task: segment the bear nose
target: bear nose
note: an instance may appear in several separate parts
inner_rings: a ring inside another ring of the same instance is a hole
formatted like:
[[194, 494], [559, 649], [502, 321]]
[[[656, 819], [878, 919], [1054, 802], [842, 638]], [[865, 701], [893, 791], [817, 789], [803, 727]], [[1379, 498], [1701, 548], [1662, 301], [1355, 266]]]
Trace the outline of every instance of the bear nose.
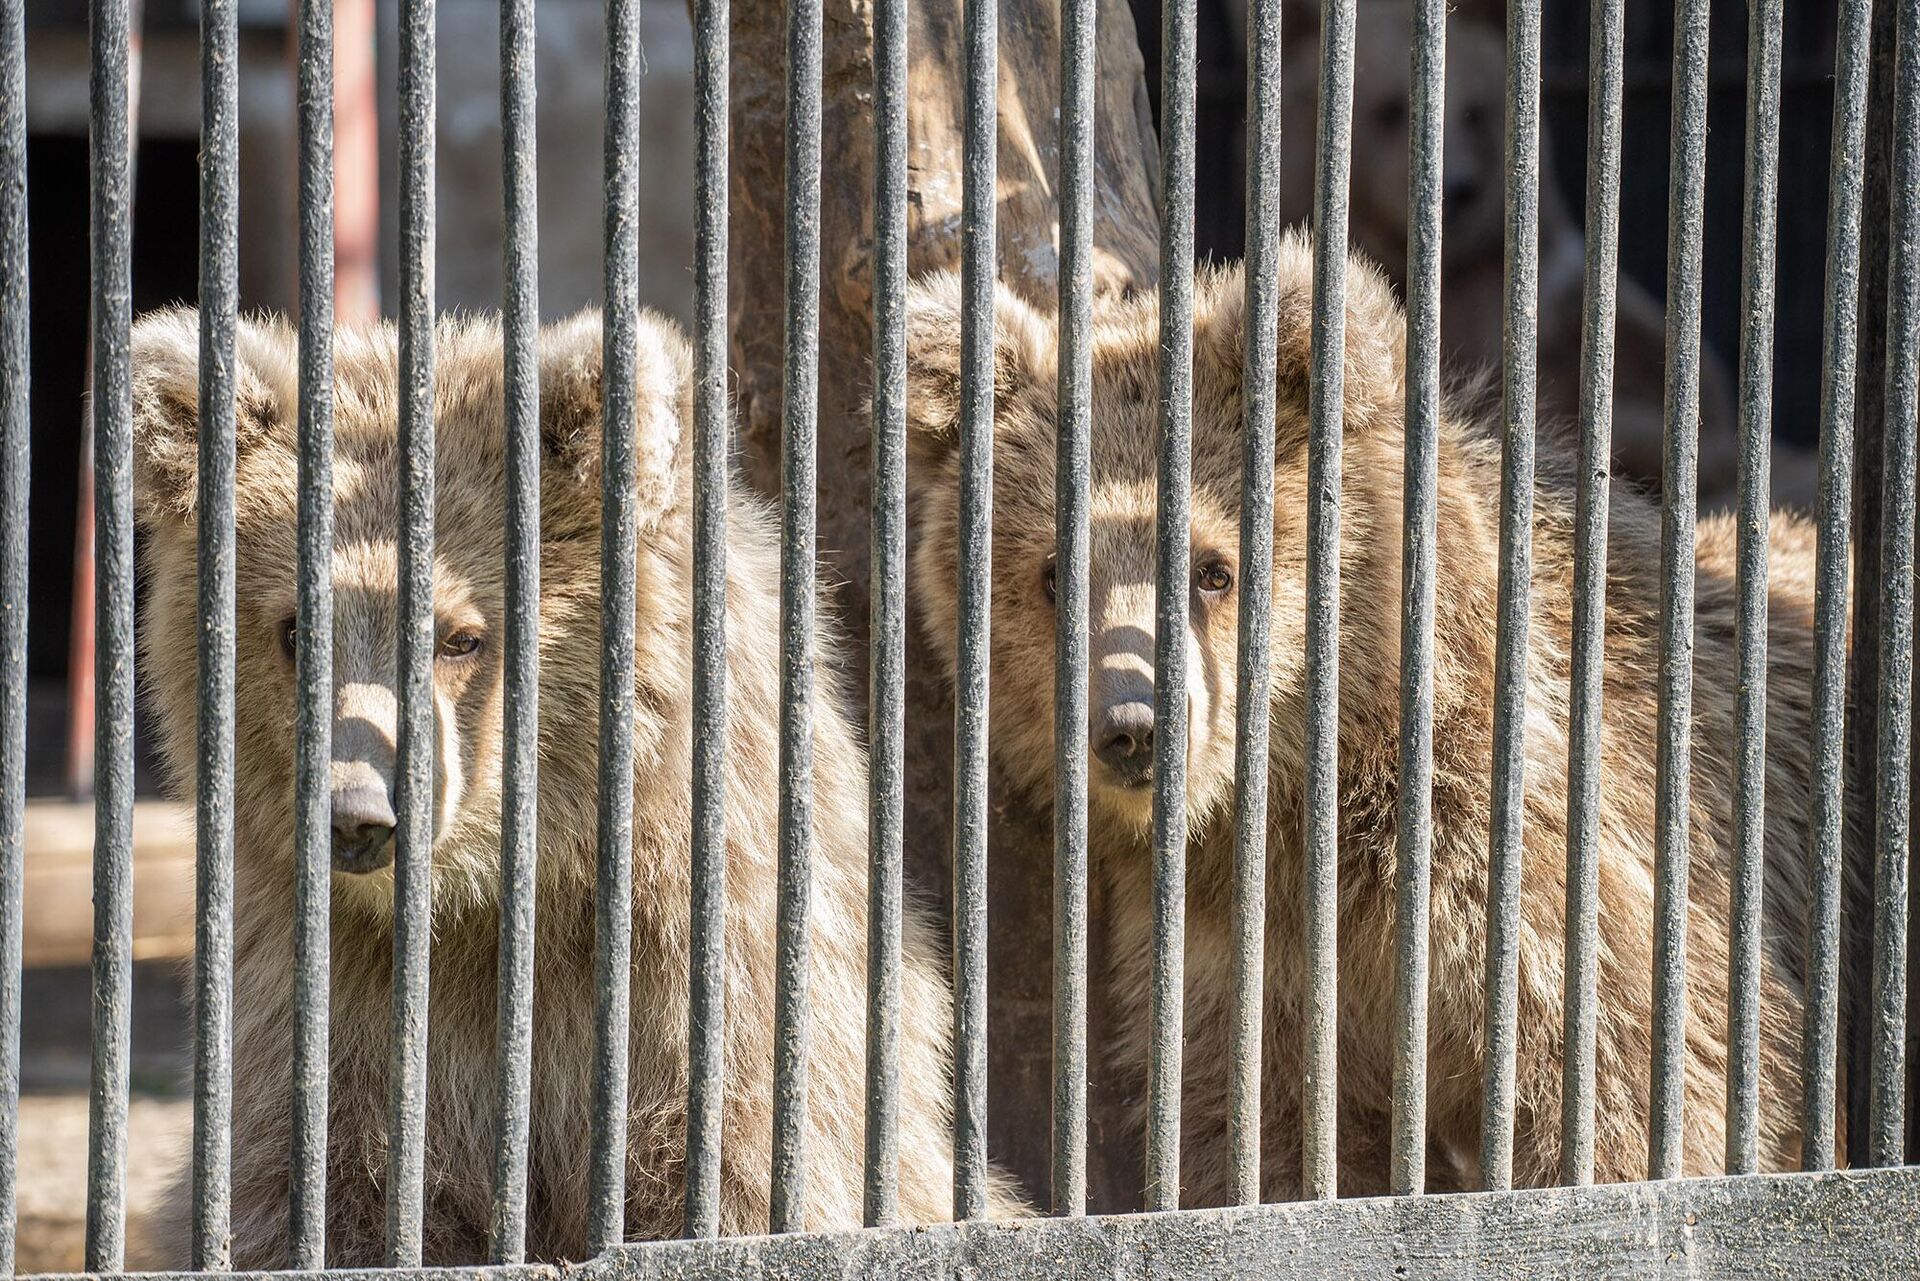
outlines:
[[1105, 709], [1093, 733], [1093, 747], [1096, 755], [1123, 786], [1139, 786], [1149, 781], [1152, 766], [1154, 709], [1150, 702], [1135, 700], [1117, 703]]
[[333, 863], [336, 870], [351, 872], [372, 872], [384, 867], [392, 860], [393, 836], [396, 820], [386, 787], [361, 784], [336, 789], [332, 794], [331, 813]]

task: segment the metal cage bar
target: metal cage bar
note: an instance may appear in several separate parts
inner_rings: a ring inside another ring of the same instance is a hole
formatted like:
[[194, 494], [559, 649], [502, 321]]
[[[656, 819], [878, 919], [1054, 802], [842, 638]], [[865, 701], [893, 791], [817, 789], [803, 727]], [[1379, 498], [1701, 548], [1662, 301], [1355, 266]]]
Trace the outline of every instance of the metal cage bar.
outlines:
[[1054, 976], [1052, 1142], [1052, 1209], [1058, 1215], [1084, 1215], [1087, 1198], [1088, 821], [1088, 711], [1091, 428], [1093, 158], [1097, 0], [1063, 0], [1061, 46], [1059, 356], [1057, 376], [1055, 606]]
[[1916, 428], [1920, 423], [1920, 203], [1913, 188], [1920, 179], [1920, 0], [1899, 0], [1891, 180], [1891, 255], [1888, 267], [1887, 374], [1881, 482], [1882, 539], [1880, 549], [1879, 671], [1872, 928], [1874, 937], [1868, 1016], [1869, 1069], [1868, 1162], [1879, 1167], [1903, 1164], [1904, 1140], [1910, 789], [1913, 672]]
[[1574, 532], [1573, 623], [1569, 732], [1566, 933], [1560, 1179], [1571, 1186], [1591, 1184], [1594, 1164], [1598, 941], [1598, 842], [1600, 817], [1604, 651], [1613, 369], [1621, 167], [1624, 32], [1624, 0], [1596, 0], [1590, 16], [1590, 92], [1581, 368], [1579, 396], [1581, 424]]
[[1505, 256], [1502, 400], [1503, 425], [1491, 795], [1486, 992], [1487, 1051], [1484, 1072], [1481, 1167], [1484, 1187], [1499, 1191], [1512, 1182], [1520, 902], [1525, 810], [1525, 735], [1530, 628], [1536, 399], [1540, 145], [1540, 10], [1531, 1], [1512, 5], [1507, 28], [1505, 170]]
[[435, 453], [434, 406], [435, 352], [434, 252], [435, 38], [437, 0], [401, 0], [399, 49], [400, 205], [399, 423], [400, 495], [398, 631], [396, 650], [398, 721], [395, 788], [394, 953], [387, 1207], [387, 1264], [394, 1267], [418, 1267], [422, 1260], [426, 1170], [427, 1032], [432, 904], [431, 861], [435, 822], [434, 661], [437, 645], [434, 609]]
[[1747, 62], [1747, 141], [1739, 391], [1740, 444], [1736, 578], [1736, 645], [1738, 666], [1734, 774], [1734, 854], [1730, 930], [1726, 1151], [1726, 1169], [1736, 1174], [1757, 1172], [1765, 815], [1769, 496], [1777, 182], [1782, 25], [1781, 0], [1759, 0], [1750, 8]]
[[1160, 244], [1159, 351], [1152, 831], [1153, 859], [1153, 937], [1148, 1043], [1146, 1201], [1149, 1210], [1177, 1209], [1180, 1195], [1180, 1131], [1183, 1066], [1186, 891], [1189, 603], [1192, 577], [1190, 532], [1193, 346], [1196, 11], [1194, 0], [1168, 0], [1163, 4], [1160, 157], [1162, 192]]
[[695, 569], [693, 660], [694, 683], [693, 784], [695, 817], [692, 844], [686, 1235], [698, 1238], [717, 1234], [720, 1197], [725, 1019], [726, 822], [723, 801], [727, 736], [725, 595], [728, 462], [731, 442], [727, 416], [727, 231], [728, 7], [726, 0], [703, 0], [695, 6], [696, 170], [694, 512]]
[[818, 398], [823, 10], [819, 0], [793, 0], [788, 7], [788, 70], [786, 126], [786, 308], [783, 345], [782, 416], [781, 666], [779, 880], [771, 1227], [774, 1233], [800, 1231], [805, 1225], [808, 1190], [808, 1059], [810, 1038], [809, 939], [814, 848], [812, 819], [817, 435]]
[[1686, 947], [1690, 850], [1690, 799], [1695, 506], [1698, 432], [1702, 240], [1704, 208], [1708, 22], [1708, 0], [1681, 0], [1675, 11], [1666, 344], [1666, 435], [1662, 493], [1662, 586], [1659, 644], [1654, 962], [1649, 1174], [1656, 1179], [1679, 1176], [1683, 1149], [1686, 1063]]
[[296, 1268], [315, 1269], [325, 1266], [329, 1092], [331, 857], [330, 765], [332, 752], [333, 310], [334, 255], [332, 85], [333, 53], [332, 4], [327, 0], [301, 0], [297, 59], [299, 324], [298, 461], [294, 868], [295, 937], [294, 1032], [290, 1151], [289, 1263]]
[[1412, 9], [1407, 271], [1404, 472], [1396, 888], [1395, 1043], [1391, 1099], [1390, 1186], [1395, 1195], [1423, 1192], [1427, 1143], [1427, 1071], [1430, 896], [1432, 844], [1433, 694], [1437, 482], [1440, 402], [1439, 362], [1441, 217], [1445, 82], [1445, 8], [1443, 0], [1422, 0]]
[[95, 1272], [119, 1271], [124, 1264], [126, 1135], [130, 1058], [134, 665], [134, 597], [130, 327], [131, 287], [131, 201], [129, 93], [129, 29], [127, 0], [94, 0], [90, 10], [92, 333], [92, 388], [96, 601], [96, 733], [94, 903], [92, 982], [93, 1038], [90, 1095], [86, 1267]]
[[1820, 430], [1813, 706], [1812, 878], [1807, 945], [1808, 969], [1803, 1058], [1802, 1167], [1809, 1170], [1832, 1169], [1837, 1155], [1842, 893], [1847, 799], [1845, 756], [1849, 543], [1852, 508], [1855, 388], [1868, 81], [1873, 0], [1842, 0], [1837, 35], [1827, 250]]
[[501, 900], [497, 992], [497, 1055], [489, 1261], [500, 1264], [524, 1261], [533, 1041], [533, 1012], [538, 836], [540, 525], [540, 429], [535, 17], [533, 0], [502, 0], [500, 11], [503, 238], [502, 341], [505, 456], [506, 578], [501, 839]]
[[966, 0], [964, 42], [964, 117], [961, 234], [963, 315], [961, 328], [960, 523], [958, 542], [958, 676], [955, 686], [953, 905], [954, 989], [954, 1218], [977, 1218], [984, 1212], [986, 1183], [987, 1085], [986, 890], [994, 388], [994, 296], [996, 269], [997, 0]]
[[907, 14], [905, 0], [881, 0], [875, 6], [874, 369], [871, 504], [872, 548], [869, 716], [870, 763], [866, 1134], [863, 1222], [867, 1227], [889, 1225], [898, 1219], [899, 1134], [900, 974], [903, 942], [906, 630], [906, 379], [905, 302], [907, 282]]
[[30, 361], [24, 5], [0, 5], [0, 1275], [14, 1275], [22, 1014], [25, 756], [28, 596], [28, 506], [30, 494]]
[[201, 68], [203, 95], [200, 170], [198, 464], [198, 729], [196, 775], [196, 882], [191, 1257], [196, 1270], [224, 1271], [230, 1258], [234, 876], [235, 693], [235, 472], [236, 458], [235, 347], [238, 283], [238, 77], [237, 10], [234, 0], [208, 0], [202, 11]]
[[1355, 29], [1355, 0], [1329, 0], [1322, 8], [1319, 115], [1314, 199], [1313, 292], [1309, 391], [1306, 658], [1306, 949], [1309, 973], [1303, 1068], [1303, 1188], [1309, 1200], [1333, 1198], [1337, 1188], [1337, 1027], [1339, 575], [1348, 208]]
[[604, 296], [602, 322], [601, 624], [598, 807], [595, 903], [595, 1034], [587, 1241], [589, 1252], [602, 1252], [624, 1238], [626, 1193], [632, 880], [637, 520], [638, 196], [639, 0], [606, 0], [604, 167]]
[[1261, 1198], [1261, 1081], [1264, 1010], [1268, 811], [1275, 432], [1278, 349], [1279, 284], [1282, 7], [1278, 0], [1255, 0], [1249, 9], [1247, 255], [1244, 267], [1245, 306], [1243, 488], [1241, 509], [1235, 767], [1233, 931], [1235, 963], [1230, 1078], [1229, 1141], [1236, 1201], [1255, 1205]]

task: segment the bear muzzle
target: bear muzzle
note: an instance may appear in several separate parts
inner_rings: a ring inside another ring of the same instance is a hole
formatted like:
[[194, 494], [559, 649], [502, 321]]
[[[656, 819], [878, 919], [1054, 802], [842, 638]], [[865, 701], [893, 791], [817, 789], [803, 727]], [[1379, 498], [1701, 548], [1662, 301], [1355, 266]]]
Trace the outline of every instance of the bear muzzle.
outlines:
[[352, 873], [371, 873], [387, 867], [393, 861], [396, 818], [386, 787], [375, 783], [355, 783], [334, 788], [331, 799], [332, 863], [336, 871]]
[[1091, 733], [1091, 747], [1114, 785], [1129, 789], [1146, 787], [1151, 782], [1153, 759], [1154, 711], [1150, 687], [1143, 695], [1113, 702], [1096, 714]]

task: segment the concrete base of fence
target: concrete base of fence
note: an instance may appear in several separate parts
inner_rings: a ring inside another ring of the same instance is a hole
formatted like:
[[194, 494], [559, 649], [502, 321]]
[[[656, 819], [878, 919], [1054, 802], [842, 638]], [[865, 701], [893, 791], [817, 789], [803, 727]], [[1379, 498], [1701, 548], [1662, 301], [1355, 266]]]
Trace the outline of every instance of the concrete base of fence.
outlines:
[[[582, 1266], [426, 1270], [405, 1274], [421, 1281], [556, 1281], [564, 1274], [582, 1281], [817, 1281], [821, 1278], [976, 1278], [1042, 1281], [1175, 1277], [1192, 1279], [1436, 1277], [1526, 1281], [1549, 1277], [1905, 1279], [1920, 1267], [1920, 1167], [1877, 1171], [1728, 1177], [1598, 1187], [1270, 1205], [1243, 1208], [703, 1241], [658, 1242], [623, 1247]], [[260, 1274], [290, 1281], [303, 1276], [332, 1281], [391, 1281], [391, 1272]]]
[[1920, 1169], [1815, 1175], [1752, 1176], [1572, 1189], [1292, 1204], [1182, 1212], [699, 1243], [676, 1242], [629, 1247], [593, 1265], [621, 1281], [716, 1278], [926, 1277], [1063, 1278], [1221, 1278], [1457, 1277], [1533, 1279], [1552, 1276], [1909, 1278], [1920, 1265]]

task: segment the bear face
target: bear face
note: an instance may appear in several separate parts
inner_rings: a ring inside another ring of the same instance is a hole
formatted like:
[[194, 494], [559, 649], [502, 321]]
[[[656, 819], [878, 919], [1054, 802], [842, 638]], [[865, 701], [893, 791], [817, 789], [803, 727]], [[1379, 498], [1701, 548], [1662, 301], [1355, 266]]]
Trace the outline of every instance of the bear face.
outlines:
[[[1089, 572], [1089, 797], [1094, 815], [1121, 830], [1144, 834], [1150, 822], [1156, 553], [1155, 518], [1159, 425], [1158, 300], [1150, 296], [1097, 301], [1093, 324]], [[991, 710], [993, 748], [1009, 780], [1043, 803], [1051, 798], [1054, 753], [1053, 666], [1054, 607], [1057, 357], [1053, 322], [1003, 288], [996, 299]], [[1240, 268], [1201, 272], [1194, 301], [1188, 782], [1189, 822], [1201, 826], [1221, 820], [1232, 793], [1243, 444], [1244, 293]], [[956, 659], [955, 533], [959, 506], [960, 289], [950, 273], [916, 284], [908, 303], [910, 462], [916, 598], [929, 636], [951, 675]], [[1296, 233], [1281, 245], [1280, 370], [1276, 406], [1273, 703], [1298, 721], [1305, 673], [1296, 639], [1305, 628], [1310, 246]], [[1357, 263], [1348, 276], [1345, 379], [1346, 436], [1398, 449], [1404, 342], [1387, 284], [1373, 271]], [[1350, 559], [1387, 551], [1352, 538], [1369, 523], [1364, 495], [1351, 495], [1346, 512]]]
[[[433, 680], [435, 884], [447, 907], [490, 902], [497, 892], [507, 594], [503, 508], [507, 465], [499, 330], [487, 321], [446, 321], [437, 330]], [[398, 702], [400, 455], [396, 332], [385, 326], [338, 336], [335, 347], [331, 796], [336, 899], [377, 914], [390, 911]], [[298, 336], [280, 320], [245, 320], [236, 337], [236, 818], [239, 856], [254, 865], [291, 867], [296, 652], [306, 642], [296, 627], [298, 543]], [[593, 724], [597, 709], [601, 331], [597, 316], [584, 314], [548, 328], [541, 336], [541, 556], [546, 584], [540, 608], [542, 757], [553, 733]], [[195, 669], [169, 640], [194, 631], [197, 497], [197, 315], [183, 309], [146, 316], [133, 328], [137, 515], [148, 540], [144, 564], [153, 619], [141, 634], [166, 757], [180, 783], [192, 777]], [[667, 547], [660, 516], [672, 499], [689, 371], [684, 342], [651, 317], [641, 326], [638, 429], [644, 578]], [[591, 827], [593, 787], [543, 789], [543, 822]], [[670, 590], [642, 591], [640, 627], [672, 611]]]

